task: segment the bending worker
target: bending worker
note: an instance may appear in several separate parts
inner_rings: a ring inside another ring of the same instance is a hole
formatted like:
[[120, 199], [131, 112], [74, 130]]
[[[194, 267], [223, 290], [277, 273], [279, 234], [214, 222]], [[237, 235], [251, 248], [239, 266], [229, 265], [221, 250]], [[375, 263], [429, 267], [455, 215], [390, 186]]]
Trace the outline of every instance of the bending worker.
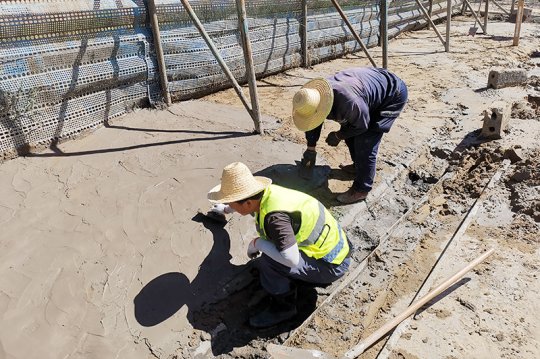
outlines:
[[215, 210], [230, 214], [233, 210], [244, 216], [248, 214], [254, 216], [256, 226], [259, 236], [250, 242], [247, 249], [247, 254], [251, 259], [262, 253], [257, 262], [262, 288], [271, 295], [271, 300], [266, 308], [250, 317], [249, 321], [251, 326], [259, 328], [272, 326], [296, 316], [296, 288], [291, 280], [298, 280], [319, 284], [330, 284], [345, 274], [350, 264], [349, 245], [345, 232], [330, 213], [318, 200], [304, 193], [271, 184], [271, 179], [259, 176], [253, 176], [248, 167], [239, 161], [226, 166], [222, 173], [221, 184], [213, 188], [208, 194], [208, 198], [214, 205]]
[[334, 147], [344, 140], [349, 150], [353, 164], [340, 166], [344, 171], [355, 174], [355, 179], [351, 188], [346, 192], [338, 196], [337, 200], [342, 203], [354, 203], [365, 199], [372, 187], [375, 174], [377, 153], [383, 134], [389, 131], [394, 122], [406, 104], [408, 94], [406, 84], [394, 74], [382, 68], [354, 68], [339, 72], [326, 79], [320, 78], [309, 81], [293, 96], [293, 121], [297, 128], [306, 132], [307, 147], [301, 162], [304, 168], [313, 169], [316, 159], [316, 145], [320, 137], [323, 122], [326, 118], [337, 121], [341, 126], [339, 131], [330, 132], [326, 140], [327, 144]]

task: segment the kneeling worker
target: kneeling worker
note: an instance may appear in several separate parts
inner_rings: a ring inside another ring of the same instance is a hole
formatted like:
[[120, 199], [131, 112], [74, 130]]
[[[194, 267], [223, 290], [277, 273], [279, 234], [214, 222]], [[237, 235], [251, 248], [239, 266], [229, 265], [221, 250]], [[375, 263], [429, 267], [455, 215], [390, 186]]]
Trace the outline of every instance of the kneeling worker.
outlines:
[[253, 176], [247, 166], [239, 161], [226, 166], [222, 173], [221, 184], [213, 188], [208, 194], [208, 198], [213, 204], [226, 204], [214, 207], [229, 214], [233, 210], [242, 215], [254, 215], [256, 227], [260, 237], [254, 239], [248, 244], [247, 255], [253, 259], [262, 251], [261, 258], [257, 260], [262, 287], [270, 294], [272, 299], [269, 306], [249, 319], [250, 325], [258, 328], [269, 327], [289, 319], [296, 315], [296, 289], [291, 280], [298, 280], [318, 284], [329, 284], [346, 274], [351, 260], [349, 256], [350, 247], [344, 231], [328, 210], [316, 199], [304, 193], [271, 184], [271, 179], [260, 176]]

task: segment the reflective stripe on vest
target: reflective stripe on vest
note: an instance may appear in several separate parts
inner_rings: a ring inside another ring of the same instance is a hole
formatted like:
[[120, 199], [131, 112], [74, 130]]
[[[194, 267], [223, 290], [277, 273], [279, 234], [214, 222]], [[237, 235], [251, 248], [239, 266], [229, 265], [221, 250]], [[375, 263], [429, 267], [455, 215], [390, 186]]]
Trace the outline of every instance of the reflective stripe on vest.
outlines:
[[319, 215], [317, 219], [316, 223], [313, 229], [307, 239], [298, 244], [300, 246], [306, 246], [315, 244], [323, 230], [326, 222], [326, 218], [324, 209], [325, 209], [321, 202], [319, 202], [318, 205], [319, 211]]
[[338, 243], [329, 253], [325, 255], [322, 259], [330, 263], [336, 258], [339, 253], [343, 248], [345, 244], [345, 241], [343, 237], [342, 230], [341, 226], [338, 223], [339, 237], [339, 241]]

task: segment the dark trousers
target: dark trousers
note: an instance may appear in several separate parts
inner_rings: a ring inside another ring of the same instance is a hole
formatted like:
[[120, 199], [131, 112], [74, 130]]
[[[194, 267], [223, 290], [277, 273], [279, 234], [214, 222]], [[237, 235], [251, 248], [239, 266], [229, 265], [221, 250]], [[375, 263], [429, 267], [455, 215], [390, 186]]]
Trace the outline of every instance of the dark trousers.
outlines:
[[306, 282], [317, 284], [330, 284], [344, 275], [347, 271], [351, 260], [349, 256], [339, 265], [328, 263], [321, 259], [317, 260], [306, 255], [300, 251], [301, 256], [299, 265], [295, 268], [291, 268], [275, 261], [268, 256], [264, 254], [256, 261], [260, 276], [261, 285], [269, 294], [276, 295], [283, 294], [291, 290], [290, 284], [292, 279], [300, 280]]

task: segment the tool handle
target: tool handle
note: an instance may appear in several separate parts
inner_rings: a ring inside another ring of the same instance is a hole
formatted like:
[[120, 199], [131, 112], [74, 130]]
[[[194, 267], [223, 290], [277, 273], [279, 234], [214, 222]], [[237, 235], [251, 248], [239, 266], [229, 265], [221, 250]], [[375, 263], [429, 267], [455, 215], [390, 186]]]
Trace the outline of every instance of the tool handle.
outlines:
[[462, 277], [469, 271], [483, 261], [496, 250], [492, 248], [474, 260], [465, 267], [456, 273], [441, 284], [440, 285], [412, 304], [404, 311], [396, 317], [384, 325], [359, 343], [345, 354], [345, 358], [351, 359], [355, 358], [364, 352], [368, 348], [388, 332], [408, 317], [419, 309], [425, 304], [448, 288]]

